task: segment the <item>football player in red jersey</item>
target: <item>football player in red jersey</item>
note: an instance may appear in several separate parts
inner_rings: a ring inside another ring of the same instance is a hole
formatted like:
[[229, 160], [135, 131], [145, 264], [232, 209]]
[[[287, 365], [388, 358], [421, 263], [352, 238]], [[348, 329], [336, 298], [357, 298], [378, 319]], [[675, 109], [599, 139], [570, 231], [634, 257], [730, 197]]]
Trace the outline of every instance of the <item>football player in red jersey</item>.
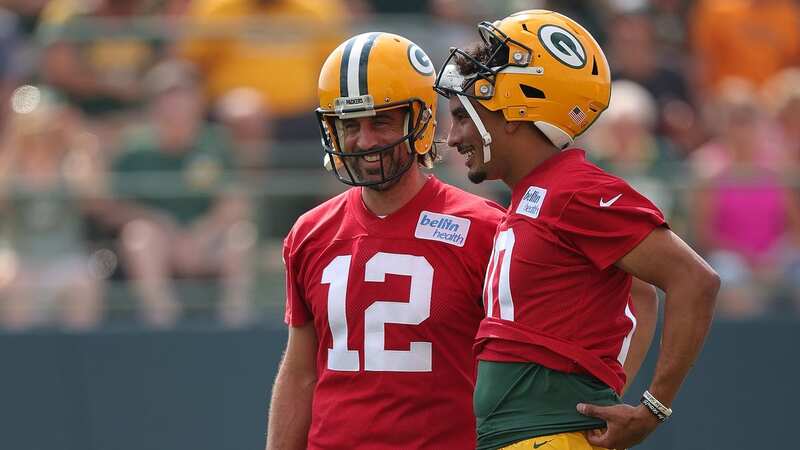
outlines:
[[[625, 182], [587, 162], [583, 150], [570, 147], [575, 137], [585, 131], [609, 104], [611, 74], [604, 54], [590, 34], [573, 20], [552, 11], [522, 11], [495, 23], [483, 22], [479, 25], [481, 40], [468, 50], [454, 49], [437, 79], [436, 90], [448, 97], [452, 122], [447, 142], [467, 157], [468, 175], [473, 182], [499, 178], [512, 189], [512, 204], [497, 230], [483, 294], [486, 316], [477, 332], [478, 374], [474, 401], [477, 420], [478, 448], [622, 449], [640, 442], [672, 413], [670, 407], [709, 330], [719, 283], [719, 276], [667, 226], [660, 210]], [[619, 396], [626, 381], [624, 366], [635, 321], [629, 306], [632, 275], [653, 284], [666, 292], [664, 326], [655, 375], [639, 406], [622, 405]]]
[[319, 119], [327, 167], [343, 182], [354, 187], [300, 216], [285, 240], [284, 253], [287, 295], [285, 321], [290, 326], [287, 348], [274, 385], [268, 424], [267, 449], [474, 449], [475, 430], [472, 400], [475, 372], [474, 337], [482, 317], [482, 283], [492, 247], [492, 238], [503, 211], [497, 204], [447, 185], [422, 170], [435, 159], [433, 143], [437, 96], [433, 89], [435, 73], [433, 64], [422, 49], [405, 38], [389, 33], [363, 33], [344, 42], [328, 58], [319, 75]]

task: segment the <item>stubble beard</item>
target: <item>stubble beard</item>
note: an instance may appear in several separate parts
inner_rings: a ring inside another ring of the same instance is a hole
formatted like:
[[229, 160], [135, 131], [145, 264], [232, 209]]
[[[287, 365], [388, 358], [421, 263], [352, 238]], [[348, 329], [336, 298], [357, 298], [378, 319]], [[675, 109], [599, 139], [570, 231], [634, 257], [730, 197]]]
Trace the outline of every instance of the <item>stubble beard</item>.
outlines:
[[[377, 184], [365, 186], [367, 188], [378, 192], [387, 191], [398, 183], [403, 176], [397, 174], [408, 162], [407, 158], [411, 158], [411, 155], [401, 149], [394, 149], [393, 152], [398, 151], [397, 158], [393, 153], [384, 167], [384, 173], [386, 178], [396, 177], [395, 178], [385, 182]], [[359, 165], [356, 170], [360, 178], [364, 180], [372, 176], [380, 177], [381, 172], [379, 168], [377, 169], [363, 170]]]
[[381, 192], [386, 191], [390, 189], [398, 183], [403, 176], [399, 176], [399, 177], [383, 183], [372, 185], [365, 186], [365, 187], [374, 191]]
[[482, 167], [475, 170], [468, 170], [467, 176], [470, 181], [475, 184], [479, 184], [487, 179], [487, 173], [485, 167]]

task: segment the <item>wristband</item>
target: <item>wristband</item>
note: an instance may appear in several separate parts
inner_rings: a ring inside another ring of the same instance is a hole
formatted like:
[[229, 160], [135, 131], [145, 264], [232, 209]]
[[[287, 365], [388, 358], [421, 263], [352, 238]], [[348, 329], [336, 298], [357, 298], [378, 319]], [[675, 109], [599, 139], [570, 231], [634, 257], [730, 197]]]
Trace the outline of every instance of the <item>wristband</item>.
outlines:
[[662, 422], [666, 421], [666, 419], [670, 417], [672, 413], [672, 409], [665, 406], [648, 391], [646, 390], [643, 394], [641, 402], [644, 405]]

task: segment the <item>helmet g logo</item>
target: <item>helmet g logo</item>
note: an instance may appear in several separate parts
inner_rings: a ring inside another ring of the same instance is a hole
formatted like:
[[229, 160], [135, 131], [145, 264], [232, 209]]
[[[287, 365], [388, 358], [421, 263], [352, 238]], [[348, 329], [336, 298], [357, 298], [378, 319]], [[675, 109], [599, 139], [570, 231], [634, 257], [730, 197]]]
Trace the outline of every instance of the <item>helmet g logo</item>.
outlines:
[[408, 58], [411, 65], [416, 71], [423, 75], [431, 75], [434, 71], [434, 67], [430, 59], [420, 47], [412, 43], [408, 48]]
[[538, 35], [539, 39], [543, 45], [552, 56], [564, 64], [575, 69], [582, 68], [586, 63], [586, 53], [583, 47], [576, 37], [565, 29], [555, 25], [544, 25], [539, 30]]

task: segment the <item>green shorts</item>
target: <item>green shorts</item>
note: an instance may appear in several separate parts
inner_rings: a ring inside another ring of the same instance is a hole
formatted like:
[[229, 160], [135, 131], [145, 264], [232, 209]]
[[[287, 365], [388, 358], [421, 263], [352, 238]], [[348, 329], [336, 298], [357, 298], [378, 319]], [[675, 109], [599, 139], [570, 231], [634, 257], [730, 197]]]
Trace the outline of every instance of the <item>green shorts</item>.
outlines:
[[619, 396], [608, 386], [590, 375], [569, 374], [552, 370], [534, 363], [514, 363], [479, 361], [477, 381], [474, 396], [474, 405], [477, 422], [477, 446], [479, 450], [499, 448], [520, 441], [536, 437], [603, 427], [605, 423], [601, 420], [581, 415], [576, 409], [577, 403], [587, 403], [607, 406], [621, 403]]

